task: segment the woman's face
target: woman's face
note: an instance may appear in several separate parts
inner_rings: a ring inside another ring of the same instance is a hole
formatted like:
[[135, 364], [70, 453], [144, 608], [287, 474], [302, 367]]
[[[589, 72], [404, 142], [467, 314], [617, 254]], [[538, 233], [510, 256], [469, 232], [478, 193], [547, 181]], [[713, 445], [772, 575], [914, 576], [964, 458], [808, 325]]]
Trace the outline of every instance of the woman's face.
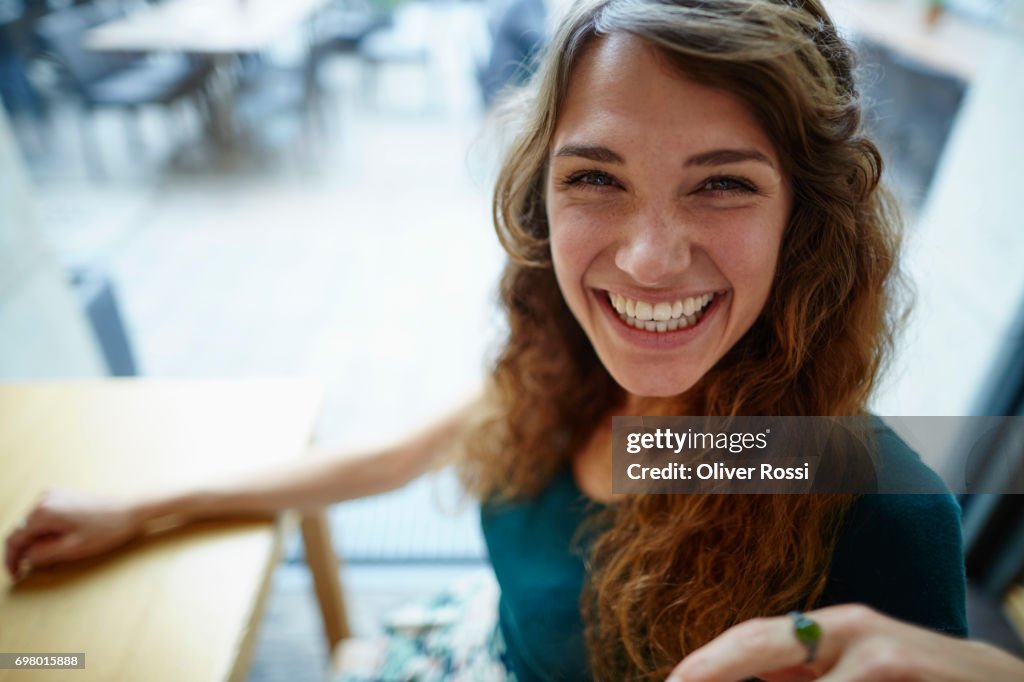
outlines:
[[762, 311], [772, 285], [780, 244], [791, 206], [791, 192], [775, 148], [751, 112], [737, 97], [683, 78], [663, 56], [642, 39], [621, 32], [592, 42], [576, 66], [553, 135], [546, 186], [546, 205], [555, 273], [565, 300], [592, 343], [603, 364], [622, 387], [635, 396], [673, 396], [688, 390], [742, 337]]

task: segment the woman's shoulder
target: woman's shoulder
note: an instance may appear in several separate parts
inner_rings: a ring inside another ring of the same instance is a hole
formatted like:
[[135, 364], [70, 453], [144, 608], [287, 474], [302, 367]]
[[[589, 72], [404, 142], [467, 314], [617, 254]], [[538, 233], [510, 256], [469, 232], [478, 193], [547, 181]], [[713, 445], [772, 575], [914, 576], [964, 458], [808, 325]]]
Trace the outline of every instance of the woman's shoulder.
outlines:
[[874, 547], [874, 552], [858, 552], [859, 557], [886, 554], [886, 559], [910, 564], [946, 561], [962, 566], [961, 507], [941, 479], [900, 436], [880, 419], [872, 416], [871, 427], [876, 446], [877, 493], [858, 496], [848, 510], [839, 543], [851, 550], [866, 550]]
[[922, 461], [921, 457], [888, 425], [877, 416], [870, 416], [867, 427], [870, 436], [874, 441], [877, 493], [925, 493], [939, 497], [931, 501], [935, 504], [943, 504], [938, 498], [949, 499], [949, 489], [935, 471]]
[[847, 512], [834, 554], [829, 578], [822, 604], [852, 602], [865, 603], [898, 618], [954, 634], [966, 635], [965, 578], [959, 504], [939, 478], [901, 438], [879, 420], [876, 429], [879, 460], [879, 490], [928, 490], [928, 493], [881, 493], [859, 496]]

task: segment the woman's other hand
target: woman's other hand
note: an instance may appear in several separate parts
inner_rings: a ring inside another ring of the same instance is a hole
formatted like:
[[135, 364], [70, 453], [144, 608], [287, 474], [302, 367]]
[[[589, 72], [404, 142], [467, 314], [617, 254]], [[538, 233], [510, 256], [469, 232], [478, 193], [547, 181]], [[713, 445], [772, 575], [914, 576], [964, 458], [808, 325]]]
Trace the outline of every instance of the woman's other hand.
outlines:
[[5, 567], [14, 580], [21, 580], [33, 569], [97, 555], [120, 546], [140, 533], [141, 525], [132, 512], [132, 508], [126, 503], [113, 499], [75, 491], [55, 489], [45, 492], [28, 514], [22, 524], [7, 536], [5, 548]]
[[734, 626], [684, 659], [670, 675], [669, 682], [733, 682], [755, 677], [771, 682], [800, 682], [819, 679], [831, 682], [882, 682], [889, 680], [941, 682], [1007, 682], [1024, 680], [1024, 662], [996, 648], [983, 643], [955, 638], [897, 621], [861, 605], [840, 605], [806, 613], [822, 628], [814, 663], [804, 664], [809, 650], [796, 637], [793, 619], [789, 617], [757, 618]]

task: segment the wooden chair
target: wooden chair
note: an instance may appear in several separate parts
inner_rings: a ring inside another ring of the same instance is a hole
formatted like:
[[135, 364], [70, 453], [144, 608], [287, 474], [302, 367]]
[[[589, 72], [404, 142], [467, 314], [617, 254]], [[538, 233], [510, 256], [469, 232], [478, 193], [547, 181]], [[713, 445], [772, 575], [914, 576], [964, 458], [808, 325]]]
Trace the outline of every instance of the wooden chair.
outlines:
[[351, 637], [347, 606], [341, 586], [339, 561], [332, 548], [330, 528], [325, 509], [302, 514], [300, 526], [304, 544], [306, 561], [311, 572], [324, 626], [324, 633], [328, 644], [328, 648], [332, 651], [345, 640]]
[[329, 522], [325, 509], [315, 512], [302, 514], [300, 526], [304, 544], [306, 561], [311, 573], [321, 613], [328, 650], [330, 654], [329, 673], [334, 674], [355, 669], [373, 668], [375, 663], [384, 652], [383, 640], [379, 638], [363, 638], [353, 637], [348, 616], [348, 608], [341, 585], [339, 560], [333, 549]]

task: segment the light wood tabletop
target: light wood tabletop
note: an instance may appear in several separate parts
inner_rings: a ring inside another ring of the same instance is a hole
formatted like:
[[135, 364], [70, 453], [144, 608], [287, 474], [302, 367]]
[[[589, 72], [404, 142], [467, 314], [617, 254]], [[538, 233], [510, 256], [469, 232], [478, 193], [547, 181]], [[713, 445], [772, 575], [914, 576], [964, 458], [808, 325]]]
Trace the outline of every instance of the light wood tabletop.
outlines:
[[[249, 656], [273, 568], [281, 553], [281, 523], [269, 519], [195, 524], [144, 538], [104, 557], [36, 572], [16, 586], [5, 573], [0, 577], [0, 652], [85, 653], [85, 670], [0, 670], [0, 680], [244, 680]], [[0, 385], [0, 535], [5, 536], [17, 525], [45, 487], [61, 486], [107, 494], [131, 494], [251, 471], [300, 456], [308, 445], [322, 396], [316, 384], [301, 380], [182, 381], [113, 380]], [[322, 513], [303, 520], [305, 539], [321, 543], [311, 553], [332, 557]], [[344, 637], [341, 603], [326, 606], [328, 639]], [[320, 598], [340, 599], [336, 571], [333, 578], [318, 576]]]

